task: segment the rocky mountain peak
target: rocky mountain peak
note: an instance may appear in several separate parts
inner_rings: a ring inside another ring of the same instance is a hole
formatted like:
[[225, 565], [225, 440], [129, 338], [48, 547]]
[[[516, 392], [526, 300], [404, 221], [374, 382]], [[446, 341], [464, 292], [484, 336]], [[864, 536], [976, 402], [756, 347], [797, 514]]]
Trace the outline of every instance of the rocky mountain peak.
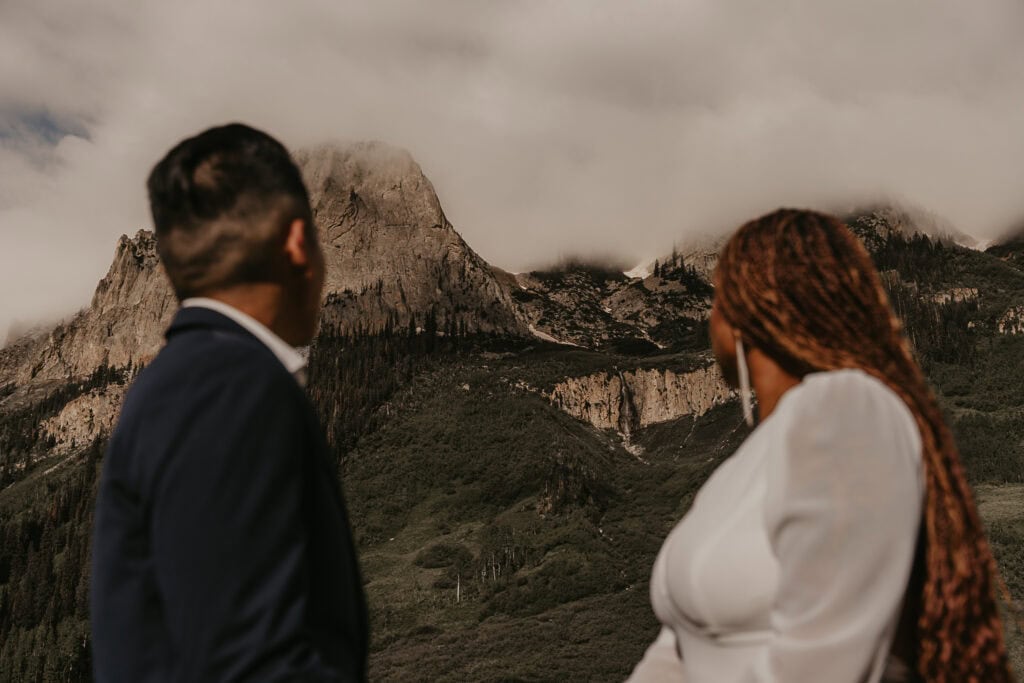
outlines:
[[[299, 151], [295, 156], [306, 179], [327, 262], [325, 320], [344, 328], [375, 328], [390, 320], [403, 324], [413, 317], [421, 321], [429, 314], [465, 324], [467, 330], [525, 332], [507, 288], [496, 272], [466, 244], [446, 219], [432, 184], [407, 151], [376, 142], [324, 146]], [[121, 367], [146, 361], [158, 351], [177, 303], [160, 263], [153, 232], [141, 229], [133, 236], [123, 235], [117, 240], [110, 268], [96, 288], [89, 306], [52, 329], [16, 340], [0, 351], [0, 368], [6, 378], [22, 384], [32, 381], [63, 380], [87, 376], [100, 366]]]
[[331, 242], [336, 241], [355, 221], [372, 222], [383, 225], [412, 227], [419, 226], [450, 228], [433, 186], [408, 151], [379, 142], [359, 142], [350, 144], [329, 144], [298, 151], [295, 156], [303, 172], [315, 214], [321, 221], [325, 238]]
[[161, 271], [153, 233], [140, 229], [133, 238], [123, 234], [116, 244], [111, 266], [96, 287], [90, 305], [33, 342], [30, 348], [23, 350], [13, 376], [20, 384], [30, 380], [62, 380], [87, 376], [100, 366], [120, 367], [146, 361], [158, 351], [163, 339], [163, 332], [177, 305], [169, 282]]
[[[153, 232], [146, 230], [140, 230], [132, 237], [122, 234], [117, 242], [113, 260], [107, 274], [99, 282], [93, 296], [92, 307], [104, 307], [120, 300], [126, 288], [130, 288], [141, 278], [149, 277], [159, 270], [159, 259], [156, 249], [156, 240]], [[170, 292], [169, 283], [166, 290]]]
[[299, 151], [294, 155], [303, 172], [328, 263], [326, 319], [344, 328], [358, 325], [364, 328], [382, 327], [388, 320], [405, 325], [413, 316], [420, 320], [428, 313], [484, 331], [525, 332], [506, 285], [497, 272], [469, 247], [448, 221], [433, 186], [408, 151], [377, 142], [362, 142], [344, 145], [332, 144]]

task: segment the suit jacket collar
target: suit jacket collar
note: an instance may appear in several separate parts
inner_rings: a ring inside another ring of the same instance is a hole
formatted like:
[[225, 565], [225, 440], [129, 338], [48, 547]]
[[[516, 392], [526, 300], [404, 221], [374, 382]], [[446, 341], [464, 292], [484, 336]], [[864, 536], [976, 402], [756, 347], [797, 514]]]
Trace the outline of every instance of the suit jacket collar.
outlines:
[[168, 340], [174, 335], [187, 330], [200, 328], [209, 329], [216, 329], [228, 332], [245, 335], [256, 339], [252, 333], [226, 315], [209, 308], [197, 306], [191, 306], [178, 309], [164, 335]]
[[270, 346], [268, 342], [229, 315], [204, 305], [199, 304], [180, 307], [164, 334], [165, 338], [169, 340], [175, 335], [191, 329], [215, 329], [231, 333], [244, 335], [256, 341], [274, 355], [301, 386], [305, 386], [307, 372], [305, 362], [297, 352], [290, 354], [287, 358]]
[[256, 340], [255, 335], [222, 313], [204, 306], [189, 306], [179, 309], [171, 320], [171, 324], [164, 333], [164, 337], [168, 339], [181, 332], [198, 329], [217, 330], [251, 337]]

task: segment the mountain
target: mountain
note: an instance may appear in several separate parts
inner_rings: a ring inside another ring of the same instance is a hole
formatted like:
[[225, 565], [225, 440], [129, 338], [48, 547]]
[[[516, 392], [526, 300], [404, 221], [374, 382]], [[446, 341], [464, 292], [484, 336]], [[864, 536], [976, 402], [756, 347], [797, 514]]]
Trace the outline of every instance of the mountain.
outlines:
[[[347, 146], [325, 146], [297, 152], [296, 159], [306, 179], [327, 262], [325, 320], [346, 328], [357, 325], [370, 329], [382, 327], [389, 317], [404, 325], [412, 315], [422, 318], [432, 311], [440, 317], [464, 321], [475, 330], [494, 332], [523, 332], [507, 289], [498, 280], [499, 275], [465, 243], [445, 217], [433, 187], [407, 152], [379, 143], [360, 143]], [[172, 291], [160, 270], [152, 232], [141, 230], [133, 238], [121, 235], [109, 271], [97, 287], [90, 305], [67, 322], [58, 325], [44, 338], [14, 342], [0, 351], [0, 369], [17, 383], [85, 377], [101, 366], [119, 367], [147, 362], [161, 346], [163, 332], [176, 306]]]
[[937, 215], [915, 206], [890, 202], [859, 206], [838, 212], [843, 221], [872, 249], [876, 248], [880, 241], [894, 234], [906, 237], [923, 236], [946, 245], [957, 245], [973, 249], [978, 247], [977, 240], [961, 232], [953, 224]]
[[710, 284], [698, 273], [678, 259], [659, 267], [658, 273], [642, 278], [628, 276], [617, 269], [581, 262], [570, 261], [548, 270], [517, 274], [512, 295], [535, 334], [551, 341], [592, 348], [645, 349], [652, 350], [701, 346], [711, 292]]
[[[509, 274], [481, 260], [447, 220], [432, 185], [408, 153], [379, 143], [319, 146], [296, 154], [306, 179], [329, 265], [321, 331], [309, 348], [309, 393], [334, 447], [364, 570], [372, 621], [371, 677], [375, 680], [622, 680], [658, 630], [647, 596], [647, 581], [657, 548], [705, 479], [749, 433], [734, 395], [722, 382], [708, 350], [707, 319], [713, 292], [710, 281], [720, 243], [713, 239], [686, 244], [629, 276], [612, 265], [570, 261], [529, 273]], [[160, 271], [150, 232], [119, 239], [112, 263], [87, 309], [48, 330], [32, 332], [0, 349], [0, 681], [90, 679], [87, 601], [89, 542], [96, 483], [106, 441], [127, 385], [157, 350], [175, 302]], [[905, 211], [872, 207], [850, 213], [847, 220], [868, 246], [952, 424], [1007, 581], [1015, 594], [1024, 595], [1024, 517], [1015, 506], [1024, 496], [1024, 327], [1013, 314], [1024, 309], [1024, 272], [1000, 254], [966, 248]]]
[[421, 321], [429, 312], [445, 324], [467, 326], [474, 331], [501, 333], [525, 333], [506, 286], [499, 281], [500, 274], [467, 245], [445, 216], [433, 187], [408, 152], [379, 143], [359, 143], [347, 146], [326, 146], [298, 152], [296, 157], [309, 187], [313, 209], [327, 258], [327, 320], [349, 330], [354, 324], [370, 330], [383, 327], [390, 319], [395, 326], [405, 326], [413, 316]]

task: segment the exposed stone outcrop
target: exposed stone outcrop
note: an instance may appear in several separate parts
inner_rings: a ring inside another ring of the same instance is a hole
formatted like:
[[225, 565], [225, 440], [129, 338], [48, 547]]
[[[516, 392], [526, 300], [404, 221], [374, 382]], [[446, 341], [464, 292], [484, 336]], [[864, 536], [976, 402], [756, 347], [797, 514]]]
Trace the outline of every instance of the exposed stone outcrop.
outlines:
[[16, 336], [9, 337], [8, 341], [0, 350], [0, 389], [9, 385], [13, 385], [22, 379], [23, 370], [28, 367], [33, 359], [37, 357], [49, 337], [52, 328], [48, 328], [44, 331], [28, 333]]
[[977, 288], [971, 287], [955, 287], [955, 288], [935, 294], [933, 298], [934, 302], [938, 304], [963, 303], [977, 300], [979, 295]]
[[43, 432], [56, 442], [51, 454], [65, 454], [90, 445], [98, 436], [110, 434], [120, 409], [126, 386], [119, 384], [111, 384], [106, 387], [93, 390], [68, 402], [57, 415], [47, 419], [42, 424]]
[[101, 365], [119, 367], [148, 361], [159, 349], [162, 343], [162, 334], [176, 306], [170, 285], [161, 270], [152, 232], [140, 231], [133, 238], [122, 235], [116, 246], [113, 261], [105, 277], [99, 282], [89, 306], [67, 322], [59, 324], [29, 352], [14, 373], [14, 379], [21, 384], [32, 379], [63, 379], [84, 377]]
[[602, 373], [567, 379], [555, 386], [549, 397], [553, 404], [568, 413], [601, 429], [613, 429], [627, 436], [644, 427], [688, 415], [702, 415], [715, 406], [728, 400], [731, 393], [716, 366], [708, 366], [691, 372], [677, 373], [671, 370], [643, 369], [613, 373]]
[[1024, 306], [1018, 305], [1010, 308], [1001, 316], [997, 322], [998, 333], [1015, 335], [1020, 334], [1024, 334]]
[[408, 152], [379, 143], [360, 143], [348, 146], [325, 146], [298, 152], [296, 158], [303, 170], [329, 265], [327, 277], [328, 318], [344, 327], [356, 324], [371, 328], [382, 326], [390, 314], [402, 325], [414, 314], [420, 320], [431, 310], [441, 319], [459, 319], [471, 330], [527, 333], [506, 285], [499, 281], [496, 271], [469, 247], [446, 218], [433, 187]]

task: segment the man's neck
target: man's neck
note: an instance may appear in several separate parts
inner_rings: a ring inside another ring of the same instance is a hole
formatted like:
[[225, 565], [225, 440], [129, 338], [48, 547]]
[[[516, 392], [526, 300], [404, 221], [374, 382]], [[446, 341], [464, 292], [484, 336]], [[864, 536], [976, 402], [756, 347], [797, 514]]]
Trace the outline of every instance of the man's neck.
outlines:
[[234, 287], [230, 289], [204, 293], [202, 297], [216, 300], [231, 306], [256, 320], [288, 343], [294, 345], [287, 318], [283, 313], [282, 294], [280, 287], [274, 284], [254, 283]]

